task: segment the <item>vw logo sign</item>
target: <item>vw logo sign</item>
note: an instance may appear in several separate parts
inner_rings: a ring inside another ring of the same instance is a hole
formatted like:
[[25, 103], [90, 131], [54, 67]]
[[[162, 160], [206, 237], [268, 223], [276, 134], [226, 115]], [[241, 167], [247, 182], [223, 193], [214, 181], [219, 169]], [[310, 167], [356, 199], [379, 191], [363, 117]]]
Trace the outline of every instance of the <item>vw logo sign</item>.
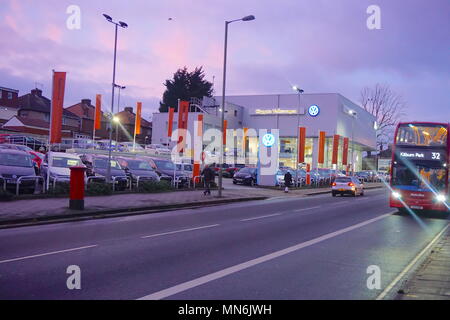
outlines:
[[312, 105], [308, 108], [308, 112], [310, 116], [314, 117], [318, 116], [320, 112], [320, 108], [316, 105]]
[[273, 134], [269, 133], [268, 133], [264, 135], [262, 139], [262, 142], [264, 146], [269, 147], [273, 146], [275, 142], [275, 136]]

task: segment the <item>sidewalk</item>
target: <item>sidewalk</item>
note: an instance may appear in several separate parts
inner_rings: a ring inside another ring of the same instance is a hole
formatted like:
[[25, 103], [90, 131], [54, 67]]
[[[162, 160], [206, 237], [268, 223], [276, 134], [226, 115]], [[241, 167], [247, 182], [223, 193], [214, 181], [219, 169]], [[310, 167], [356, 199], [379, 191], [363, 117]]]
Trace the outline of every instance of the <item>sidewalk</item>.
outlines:
[[425, 260], [410, 280], [402, 287], [403, 293], [397, 295], [396, 299], [401, 300], [450, 300], [450, 229], [448, 229], [435, 246], [428, 257]]
[[178, 191], [159, 193], [142, 193], [120, 194], [105, 196], [94, 196], [85, 198], [85, 211], [79, 211], [71, 210], [68, 208], [69, 202], [69, 198], [51, 198], [18, 200], [0, 203], [0, 224], [6, 224], [10, 222], [20, 223], [22, 221], [42, 220], [57, 219], [84, 216], [92, 216], [104, 214], [116, 214], [120, 212], [128, 213], [132, 211], [145, 210], [160, 210], [201, 205], [209, 205], [241, 201], [259, 200], [277, 197], [301, 197], [316, 194], [329, 193], [329, 188], [295, 190], [285, 193], [281, 190], [277, 190], [253, 187], [240, 186], [236, 186], [227, 181], [224, 185], [223, 198], [216, 198], [217, 190], [212, 190], [212, 196], [204, 196], [202, 190]]

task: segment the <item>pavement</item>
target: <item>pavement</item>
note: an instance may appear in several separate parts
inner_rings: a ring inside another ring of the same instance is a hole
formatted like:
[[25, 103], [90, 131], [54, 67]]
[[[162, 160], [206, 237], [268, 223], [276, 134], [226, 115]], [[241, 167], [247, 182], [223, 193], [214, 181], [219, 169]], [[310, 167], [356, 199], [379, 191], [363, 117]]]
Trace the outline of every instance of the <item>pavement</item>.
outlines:
[[[68, 209], [69, 202], [68, 198], [49, 198], [18, 200], [0, 203], [0, 225], [46, 221], [54, 219], [75, 219], [79, 217], [98, 216], [102, 214], [125, 214], [139, 210], [161, 210], [169, 208], [203, 205], [210, 205], [227, 202], [246, 201], [277, 197], [295, 197], [311, 195], [324, 192], [329, 193], [329, 188], [294, 190], [286, 194], [281, 190], [234, 185], [230, 179], [224, 179], [224, 185], [223, 198], [219, 199], [214, 196], [218, 191], [213, 191], [211, 196], [203, 196], [203, 190], [178, 191], [161, 193], [131, 193], [106, 196], [93, 196], [85, 198], [85, 211], [72, 210]], [[382, 185], [375, 183], [372, 187]]]
[[397, 299], [402, 300], [450, 300], [450, 231], [448, 228], [443, 236], [439, 238], [429, 254], [411, 278], [405, 282], [404, 286], [400, 289], [400, 293], [397, 295]]
[[[414, 268], [407, 272], [408, 267], [448, 224], [448, 220], [396, 215], [388, 203], [387, 189], [367, 190], [364, 197], [331, 197], [328, 193], [311, 197], [288, 197], [217, 205], [213, 207], [200, 207], [142, 215], [33, 226], [0, 230], [0, 299], [239, 299], [378, 299], [382, 294], [385, 299], [393, 299], [402, 284], [401, 278], [410, 277]], [[74, 269], [81, 289], [69, 289], [72, 278]], [[368, 285], [374, 275], [380, 285]], [[374, 269], [379, 270], [379, 274], [371, 274]]]

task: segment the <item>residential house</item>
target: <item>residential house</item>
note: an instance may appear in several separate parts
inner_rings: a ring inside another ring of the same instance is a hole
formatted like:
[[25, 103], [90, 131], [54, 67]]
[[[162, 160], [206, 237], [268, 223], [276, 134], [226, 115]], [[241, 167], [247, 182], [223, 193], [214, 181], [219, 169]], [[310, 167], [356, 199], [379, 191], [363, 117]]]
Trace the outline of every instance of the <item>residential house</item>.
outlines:
[[4, 87], [0, 87], [0, 127], [10, 119], [15, 115], [16, 117], [19, 106], [18, 95], [19, 91], [17, 90]]
[[[93, 134], [95, 115], [95, 106], [92, 105], [90, 99], [82, 99], [81, 102], [66, 108], [67, 111], [69, 111], [79, 117], [81, 122], [80, 127], [80, 131], [79, 136], [83, 135], [86, 137], [92, 138]], [[109, 138], [107, 127], [108, 121], [102, 112], [101, 121], [101, 128], [95, 131], [95, 138], [100, 139], [105, 139]]]
[[[124, 110], [114, 115], [119, 119], [119, 125], [114, 125], [113, 130], [113, 138], [116, 139], [116, 128], [119, 127], [118, 134], [118, 142], [129, 141], [133, 141], [135, 124], [136, 115], [133, 111], [133, 107], [125, 107]], [[151, 122], [146, 120], [141, 117], [141, 133], [136, 136], [136, 142], [142, 144], [147, 144], [151, 142], [152, 126]]]

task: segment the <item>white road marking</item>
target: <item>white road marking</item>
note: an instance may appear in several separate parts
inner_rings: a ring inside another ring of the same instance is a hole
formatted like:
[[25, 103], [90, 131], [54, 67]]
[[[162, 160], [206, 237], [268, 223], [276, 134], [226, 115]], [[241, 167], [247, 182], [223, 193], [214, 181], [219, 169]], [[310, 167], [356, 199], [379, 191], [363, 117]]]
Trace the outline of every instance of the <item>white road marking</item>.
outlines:
[[202, 229], [215, 227], [220, 225], [218, 224], [213, 224], [215, 225], [210, 225], [198, 227], [193, 228], [183, 229], [169, 232], [154, 234], [140, 237], [143, 238], [148, 238], [160, 236], [173, 234], [177, 233], [184, 232], [192, 231]]
[[10, 262], [28, 259], [39, 257], [56, 254], [80, 250], [95, 247], [97, 247], [97, 245], [91, 245], [89, 246], [85, 246], [76, 248], [68, 249], [57, 251], [40, 254], [16, 258], [11, 259], [3, 260], [0, 261], [0, 264]]
[[313, 245], [340, 235], [362, 227], [390, 216], [395, 211], [373, 218], [340, 230], [320, 236], [311, 240], [262, 256], [258, 258], [247, 261], [204, 276], [174, 286], [139, 298], [139, 300], [159, 300], [179, 293], [210, 282], [238, 272], [251, 267], [288, 254]]
[[281, 215], [283, 213], [276, 213], [274, 214], [273, 214], [261, 216], [250, 218], [239, 220], [242, 221], [249, 221], [259, 219], [275, 216]]
[[298, 212], [314, 209], [322, 207], [320, 206], [316, 206], [312, 207], [299, 209], [294, 210], [294, 212]]
[[425, 248], [413, 259], [397, 277], [388, 285], [385, 289], [376, 299], [377, 300], [381, 300], [385, 298], [385, 297], [392, 289], [404, 276], [417, 262], [431, 247], [440, 237], [448, 228], [450, 224], [447, 224]]

